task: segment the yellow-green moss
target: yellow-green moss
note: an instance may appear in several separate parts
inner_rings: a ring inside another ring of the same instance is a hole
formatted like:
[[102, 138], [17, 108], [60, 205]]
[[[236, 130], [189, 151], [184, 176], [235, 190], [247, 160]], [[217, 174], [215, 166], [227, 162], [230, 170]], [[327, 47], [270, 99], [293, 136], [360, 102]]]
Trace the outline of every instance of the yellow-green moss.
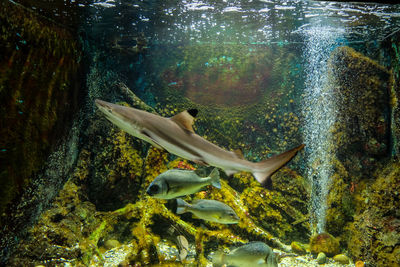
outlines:
[[334, 237], [331, 235], [327, 233], [323, 233], [312, 236], [310, 240], [310, 249], [311, 253], [316, 254], [320, 253], [321, 252], [325, 253], [328, 256], [332, 256], [337, 255], [340, 251], [339, 241]]
[[[117, 175], [122, 175], [131, 179], [136, 179], [142, 175], [142, 169], [143, 161], [137, 150], [133, 146], [131, 139], [126, 138], [127, 133], [121, 130], [113, 134], [109, 139], [114, 146], [114, 151], [118, 154], [109, 155], [117, 159], [116, 163], [120, 171]], [[108, 179], [114, 179], [115, 175], [116, 175], [114, 170], [110, 168], [110, 173]]]
[[400, 181], [400, 163], [396, 161], [392, 161], [387, 163], [385, 167], [376, 171], [372, 179], [366, 181], [360, 194], [363, 201], [358, 201], [356, 209], [360, 212], [354, 217], [354, 222], [348, 224], [347, 228], [350, 233], [350, 237], [348, 241], [348, 248], [351, 255], [355, 258], [364, 260], [378, 266], [396, 266], [400, 259], [399, 238], [397, 208], [399, 205], [399, 200], [398, 196]]

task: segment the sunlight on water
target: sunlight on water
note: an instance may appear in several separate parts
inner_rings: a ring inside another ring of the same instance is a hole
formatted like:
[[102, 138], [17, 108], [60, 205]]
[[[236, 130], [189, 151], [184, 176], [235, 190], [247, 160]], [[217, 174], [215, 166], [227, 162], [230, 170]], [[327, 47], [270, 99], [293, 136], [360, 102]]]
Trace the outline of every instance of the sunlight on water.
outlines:
[[310, 209], [311, 216], [310, 221], [313, 231], [320, 233], [325, 230], [327, 204], [326, 201], [329, 190], [330, 178], [333, 172], [331, 161], [331, 155], [335, 153], [332, 149], [332, 138], [330, 130], [335, 122], [336, 116], [335, 101], [330, 89], [331, 84], [328, 79], [327, 70], [327, 63], [331, 50], [339, 45], [343, 38], [344, 30], [336, 28], [317, 26], [305, 31], [305, 45], [304, 50], [306, 81], [303, 101], [305, 122], [304, 131], [304, 139], [307, 149], [307, 173], [312, 185]]

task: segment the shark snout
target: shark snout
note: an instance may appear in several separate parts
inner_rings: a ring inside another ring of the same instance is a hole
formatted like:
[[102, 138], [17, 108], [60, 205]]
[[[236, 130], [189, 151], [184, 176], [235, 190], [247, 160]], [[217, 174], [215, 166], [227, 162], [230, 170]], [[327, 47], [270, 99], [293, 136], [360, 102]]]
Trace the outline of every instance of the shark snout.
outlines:
[[95, 103], [99, 110], [106, 114], [107, 115], [111, 115], [109, 114], [113, 113], [114, 107], [112, 106], [115, 106], [111, 103], [98, 99], [97, 100], [96, 98]]
[[95, 102], [96, 106], [100, 108], [107, 108], [108, 104], [107, 106], [108, 103], [105, 101], [98, 99], [96, 99]]

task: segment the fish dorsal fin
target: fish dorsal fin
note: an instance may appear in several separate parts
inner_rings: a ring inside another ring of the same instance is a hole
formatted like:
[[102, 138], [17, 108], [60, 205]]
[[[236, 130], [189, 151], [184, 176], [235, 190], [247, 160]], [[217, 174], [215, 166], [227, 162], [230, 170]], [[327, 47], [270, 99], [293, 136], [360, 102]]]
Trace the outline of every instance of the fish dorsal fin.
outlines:
[[173, 121], [183, 128], [193, 133], [194, 133], [192, 126], [194, 122], [194, 118], [195, 118], [198, 112], [198, 110], [196, 109], [191, 109], [187, 110], [177, 114], [169, 119], [171, 119]]
[[236, 157], [240, 159], [244, 159], [244, 157], [243, 153], [241, 149], [237, 149], [233, 151], [232, 151], [235, 155]]

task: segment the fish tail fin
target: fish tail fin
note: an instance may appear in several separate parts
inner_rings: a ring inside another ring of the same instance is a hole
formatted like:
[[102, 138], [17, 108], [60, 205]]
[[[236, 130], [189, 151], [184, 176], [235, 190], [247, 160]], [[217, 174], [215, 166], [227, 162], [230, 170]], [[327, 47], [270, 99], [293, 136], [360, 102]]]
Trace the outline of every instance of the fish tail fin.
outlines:
[[269, 187], [273, 184], [270, 178], [271, 175], [283, 166], [293, 158], [299, 150], [301, 150], [305, 145], [303, 144], [299, 146], [287, 151], [280, 154], [274, 156], [258, 163], [257, 164], [257, 170], [256, 170], [252, 172], [257, 181], [264, 186]]
[[210, 174], [211, 181], [211, 185], [219, 189], [221, 188], [220, 177], [220, 176], [219, 172], [217, 168], [214, 168]]
[[189, 204], [182, 199], [181, 198], [177, 198], [176, 200], [177, 206], [176, 213], [178, 214], [182, 214], [187, 212], [187, 210], [190, 206], [190, 204]]

